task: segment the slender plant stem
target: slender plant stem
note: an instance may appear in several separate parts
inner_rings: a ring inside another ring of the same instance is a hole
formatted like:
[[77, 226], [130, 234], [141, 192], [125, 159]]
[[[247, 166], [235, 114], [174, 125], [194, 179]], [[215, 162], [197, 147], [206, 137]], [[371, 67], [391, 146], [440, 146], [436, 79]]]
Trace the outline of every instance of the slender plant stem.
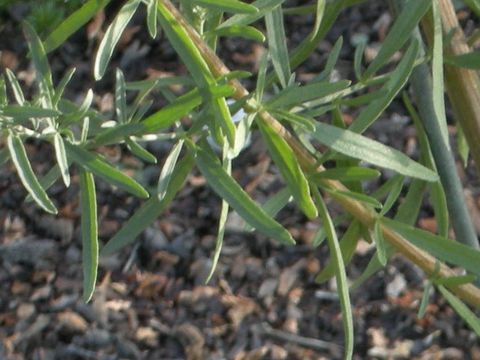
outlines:
[[[456, 119], [463, 131], [470, 149], [471, 154], [476, 166], [477, 172], [480, 176], [480, 78], [477, 71], [449, 65], [445, 65], [445, 82], [447, 94], [450, 100]], [[461, 55], [472, 51], [467, 39], [460, 25], [453, 5], [451, 0], [438, 0], [444, 34], [450, 34], [453, 30], [453, 35], [446, 47], [447, 54], [451, 56]], [[422, 29], [426, 36], [427, 41], [431, 42], [433, 38], [431, 21], [431, 17], [426, 16], [422, 22]]]
[[[437, 274], [438, 259], [413, 245], [399, 234], [382, 224], [381, 228], [386, 239], [403, 255], [422, 269], [429, 275], [438, 274], [442, 277], [450, 277], [455, 276], [455, 272], [445, 264], [441, 264]], [[258, 117], [285, 139], [296, 154], [301, 165], [308, 171], [315, 171], [319, 172], [324, 170], [323, 166], [318, 167], [314, 156], [276, 119], [266, 111], [259, 111]], [[175, 18], [180, 26], [184, 27], [197, 46], [211, 70], [217, 76], [223, 76], [231, 72], [206, 44], [196, 31], [185, 20], [182, 15], [169, 0], [163, 0], [165, 6]], [[348, 212], [366, 226], [373, 227], [376, 220], [376, 213], [359, 202], [349, 197], [339, 196], [334, 196], [337, 202]], [[449, 286], [458, 296], [473, 306], [480, 307], [480, 289], [471, 284]], [[234, 99], [240, 99], [248, 95], [248, 91], [237, 80], [233, 80], [229, 83], [235, 88]], [[345, 191], [346, 187], [338, 181], [325, 179], [325, 185], [333, 189]], [[256, 112], [258, 108], [247, 104], [244, 109], [248, 112]]]
[[[462, 185], [458, 175], [454, 157], [441, 131], [437, 114], [434, 107], [432, 80], [430, 68], [425, 62], [415, 67], [410, 78], [411, 83], [417, 102], [419, 113], [423, 123], [431, 147], [432, 153], [439, 176], [446, 195], [447, 207], [449, 211], [449, 215], [457, 240], [462, 243], [479, 250], [479, 242], [468, 210], [466, 204]], [[412, 37], [420, 43], [420, 57], [425, 56], [425, 52], [422, 37], [418, 28], [413, 31]], [[395, 12], [406, 4], [406, 0], [396, 0], [394, 3]]]

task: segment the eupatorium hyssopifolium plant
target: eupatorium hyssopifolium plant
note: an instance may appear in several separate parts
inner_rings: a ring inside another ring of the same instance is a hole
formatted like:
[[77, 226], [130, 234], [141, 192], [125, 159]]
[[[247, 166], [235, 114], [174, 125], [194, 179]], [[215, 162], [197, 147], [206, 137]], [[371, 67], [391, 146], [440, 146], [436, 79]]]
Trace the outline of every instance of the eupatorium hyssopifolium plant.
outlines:
[[[62, 97], [74, 71], [69, 72], [57, 82], [53, 81], [46, 54], [53, 51], [108, 4], [109, 0], [90, 0], [67, 18], [43, 42], [27, 22], [23, 26], [36, 72], [38, 91], [30, 100], [26, 99], [14, 74], [8, 69], [0, 81], [0, 125], [3, 147], [0, 151], [0, 164], [12, 160], [31, 200], [53, 215], [58, 211], [46, 191], [53, 183], [60, 180], [69, 187], [71, 166], [78, 168], [80, 184], [81, 228], [83, 243], [84, 298], [87, 302], [94, 292], [99, 256], [95, 180], [99, 178], [146, 201], [103, 247], [99, 254], [109, 254], [129, 244], [167, 208], [195, 166], [222, 200], [212, 274], [221, 250], [226, 219], [230, 210], [236, 211], [250, 228], [286, 245], [295, 245], [294, 237], [275, 219], [276, 213], [292, 200], [309, 219], [320, 217], [322, 224], [316, 247], [326, 238], [332, 261], [317, 275], [318, 283], [336, 277], [345, 331], [345, 358], [351, 358], [353, 351], [353, 321], [349, 293], [386, 264], [393, 255], [399, 253], [424, 270], [429, 281], [418, 314], [424, 313], [432, 286], [438, 289], [473, 329], [480, 335], [480, 321], [467, 306], [480, 307], [480, 290], [473, 284], [479, 272], [480, 253], [461, 191], [446, 130], [444, 90], [455, 94], [455, 86], [470, 92], [457, 77], [444, 80], [444, 72], [460, 71], [458, 76], [475, 76], [480, 63], [476, 52], [459, 53], [450, 42], [455, 38], [469, 48], [463, 33], [445, 32], [452, 7], [450, 0], [392, 1], [392, 10], [397, 16], [377, 55], [367, 67], [362, 62], [365, 42], [356, 47], [354, 66], [355, 79], [330, 80], [342, 47], [342, 37], [336, 42], [321, 73], [305, 85], [297, 81], [294, 70], [309, 57], [344, 10], [366, 0], [319, 1], [297, 8], [285, 8], [282, 0], [258, 0], [250, 4], [236, 0], [144, 0], [126, 0], [104, 34], [94, 61], [93, 74], [96, 80], [101, 80], [123, 31], [141, 6], [146, 6], [146, 24], [153, 39], [161, 31], [188, 70], [188, 75], [126, 83], [120, 68], [116, 72], [114, 121], [91, 108], [93, 95], [90, 90], [78, 106]], [[231, 175], [232, 163], [246, 145], [249, 134], [258, 130], [286, 186], [261, 206], [248, 195]], [[361, 135], [378, 119], [393, 100], [402, 99], [416, 126], [421, 153], [419, 161], [414, 161], [401, 152]], [[143, 145], [152, 139], [170, 141], [174, 144], [162, 168], [156, 191], [150, 193], [139, 183], [126, 175], [95, 151], [101, 146], [123, 144], [144, 162], [156, 163], [157, 159]], [[215, 53], [219, 38], [237, 36], [264, 43], [268, 49], [260, 60], [255, 89], [249, 93], [242, 84], [242, 79], [255, 76], [249, 72], [229, 70]], [[56, 165], [42, 178], [36, 178], [23, 144], [30, 138], [50, 143], [55, 151]], [[358, 240], [369, 232], [376, 246], [376, 252], [362, 276], [348, 285], [345, 267], [351, 262]], [[315, 20], [310, 34], [296, 49], [288, 50], [284, 26], [284, 16], [312, 13]], [[414, 227], [423, 197], [429, 195], [438, 225], [438, 235]], [[150, 111], [149, 93], [179, 83], [186, 91], [180, 96], [168, 95], [169, 104], [155, 112]], [[348, 226], [341, 239], [337, 238], [336, 224], [325, 204], [325, 194], [339, 203], [345, 210], [341, 223]], [[374, 194], [365, 194], [363, 183], [380, 175], [383, 168], [397, 173]], [[475, 112], [462, 116], [464, 106], [475, 108], [475, 99], [465, 100], [461, 107], [450, 96], [462, 128], [468, 129]], [[358, 109], [358, 115], [349, 126], [341, 116], [344, 108]], [[478, 15], [478, 0], [464, 1]], [[133, 102], [127, 103], [126, 91], [138, 93]], [[460, 153], [467, 158], [470, 133]], [[241, 108], [244, 115], [237, 123], [231, 117]], [[392, 54], [402, 53], [399, 62], [391, 64]], [[447, 239], [452, 226], [458, 241]], [[321, 154], [316, 144], [323, 144], [328, 150]], [[13, 99], [7, 98], [6, 84], [10, 87]], [[384, 216], [392, 209], [396, 209], [392, 218]], [[401, 193], [407, 194], [396, 208]], [[219, 157], [212, 147], [221, 148]], [[412, 102], [409, 87], [416, 97]], [[425, 38], [418, 32], [421, 25]]]

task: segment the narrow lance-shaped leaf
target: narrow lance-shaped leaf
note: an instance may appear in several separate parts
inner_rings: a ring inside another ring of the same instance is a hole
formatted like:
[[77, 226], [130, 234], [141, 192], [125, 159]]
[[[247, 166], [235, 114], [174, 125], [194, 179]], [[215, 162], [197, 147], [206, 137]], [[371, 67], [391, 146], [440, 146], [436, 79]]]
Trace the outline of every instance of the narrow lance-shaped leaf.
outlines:
[[382, 47], [375, 58], [364, 73], [364, 78], [368, 78], [372, 75], [391, 59], [394, 53], [402, 47], [410, 37], [413, 30], [415, 28], [431, 6], [432, 2], [431, 0], [424, 0], [420, 1], [416, 0], [409, 0], [397, 18], [384, 41]]
[[23, 92], [19, 83], [15, 75], [11, 70], [7, 68], [6, 70], [6, 74], [13, 92], [15, 99], [20, 106], [23, 106], [25, 102], [25, 98]]
[[377, 254], [377, 256], [381, 265], [385, 266], [387, 262], [387, 256], [385, 246], [385, 242], [381, 225], [381, 220], [377, 220], [374, 225], [374, 238], [376, 246]]
[[59, 133], [55, 133], [54, 138], [54, 145], [57, 162], [59, 166], [61, 172], [62, 178], [66, 187], [70, 187], [70, 181], [69, 166], [67, 158], [66, 153], [64, 142], [62, 137]]
[[216, 0], [192, 0], [192, 2], [209, 9], [216, 10], [238, 14], [248, 14], [257, 13], [258, 9], [254, 6], [241, 1], [235, 0], [224, 0], [220, 1]]
[[28, 23], [24, 21], [23, 26], [24, 32], [28, 42], [30, 51], [36, 72], [37, 80], [39, 84], [41, 95], [45, 97], [47, 101], [47, 106], [51, 107], [53, 103], [51, 103], [54, 93], [54, 91], [52, 75], [45, 50], [41, 41], [33, 27]]
[[429, 169], [412, 160], [402, 153], [373, 140], [352, 132], [348, 130], [344, 130], [324, 123], [317, 123], [316, 130], [312, 135], [318, 141], [338, 152], [351, 157], [371, 163], [375, 165], [393, 170], [403, 175], [421, 179], [428, 181], [438, 181], [438, 175]]
[[109, 164], [98, 155], [90, 152], [77, 145], [72, 144], [68, 142], [65, 142], [68, 157], [89, 171], [102, 178], [107, 182], [120, 188], [132, 194], [141, 198], [148, 198], [149, 196], [148, 192], [137, 182], [133, 179], [124, 174]]
[[310, 36], [315, 37], [318, 33], [320, 29], [321, 22], [322, 22], [325, 10], [326, 4], [326, 0], [317, 0], [316, 10], [314, 27]]
[[[213, 256], [211, 269], [207, 278], [206, 283], [208, 283], [212, 277], [214, 273], [218, 263], [222, 249], [228, 215], [229, 207], [228, 203], [224, 200], [222, 200], [221, 210], [218, 223], [218, 228], [215, 247]], [[228, 175], [231, 175], [231, 160], [228, 156], [229, 147], [224, 143], [223, 152], [223, 162], [222, 166]]]
[[157, 189], [157, 195], [159, 200], [163, 200], [167, 194], [169, 188], [169, 184], [172, 178], [173, 172], [176, 166], [177, 161], [184, 144], [184, 140], [179, 140], [174, 146], [165, 161], [159, 177]]
[[417, 315], [418, 318], [423, 318], [426, 312], [428, 303], [429, 301], [430, 295], [432, 288], [432, 284], [429, 280], [425, 285]]
[[147, 5], [147, 24], [150, 35], [152, 38], [156, 38], [158, 25], [157, 22], [157, 13], [158, 1], [160, 0], [148, 0]]
[[444, 287], [442, 286], [438, 286], [438, 289], [449, 303], [455, 310], [466, 322], [477, 335], [480, 336], [480, 319], [476, 316], [474, 312], [472, 311], [459, 299]]
[[357, 181], [361, 181], [370, 180], [378, 178], [381, 174], [378, 170], [362, 167], [350, 166], [352, 167], [340, 167], [329, 169], [316, 173], [310, 177], [317, 180], [324, 179], [328, 179], [339, 180], [343, 182]]
[[286, 0], [257, 0], [251, 4], [260, 11], [254, 13], [246, 14], [237, 14], [229, 18], [217, 27], [218, 29], [235, 25], [240, 26], [245, 26], [250, 24], [262, 18], [267, 14], [271, 12], [274, 8], [283, 3]]
[[130, 0], [122, 7], [112, 23], [108, 28], [101, 42], [95, 59], [94, 68], [94, 76], [96, 80], [100, 80], [105, 73], [108, 64], [113, 53], [114, 49], [127, 25], [133, 16], [139, 5], [142, 0]]
[[93, 176], [90, 172], [80, 169], [80, 197], [81, 219], [82, 247], [83, 285], [83, 299], [86, 303], [90, 300], [94, 292], [97, 274], [99, 253], [98, 242], [97, 208], [95, 186]]
[[433, 1], [432, 8], [434, 35], [433, 40], [432, 69], [432, 83], [433, 105], [437, 120], [438, 120], [438, 126], [441, 131], [444, 144], [447, 148], [450, 148], [449, 137], [447, 126], [447, 122], [445, 110], [445, 105], [444, 94], [445, 90], [444, 81], [444, 73], [443, 69], [444, 65], [443, 50], [443, 35], [441, 15], [439, 5], [437, 1]]
[[[426, 186], [425, 182], [421, 180], [415, 179], [410, 186], [407, 195], [402, 203], [401, 203], [395, 216], [396, 220], [409, 225], [415, 224], [420, 210]], [[358, 288], [368, 279], [379, 270], [383, 268], [383, 265], [379, 261], [377, 256], [371, 257], [371, 259], [366, 268], [359, 278], [357, 278], [351, 287], [352, 290]], [[385, 243], [385, 250], [387, 259], [394, 255], [397, 250], [389, 243]]]
[[222, 199], [226, 200], [233, 209], [248, 223], [257, 230], [262, 233], [285, 244], [291, 245], [295, 243], [289, 232], [273, 219], [266, 214], [245, 192], [232, 177], [227, 174], [211, 150], [209, 149], [208, 144], [203, 143], [201, 147], [196, 147], [196, 156], [195, 160], [198, 167], [202, 173], [206, 178], [209, 185]]
[[294, 199], [306, 216], [312, 219], [317, 217], [318, 213], [315, 205], [310, 195], [310, 188], [307, 180], [294, 153], [286, 141], [261, 120], [257, 123], [269, 150], [271, 156], [277, 166], [291, 193]]
[[392, 186], [389, 192], [382, 209], [380, 213], [380, 216], [384, 216], [392, 207], [397, 200], [400, 195], [403, 188], [404, 178], [403, 176], [398, 175], [394, 177], [392, 182]]
[[369, 102], [368, 106], [362, 110], [356, 120], [350, 125], [349, 130], [359, 133], [361, 133], [367, 129], [374, 121], [378, 119], [404, 86], [409, 78], [414, 66], [418, 54], [419, 48], [418, 41], [413, 41], [405, 53], [402, 59], [395, 70], [391, 74], [389, 79], [381, 89], [382, 96], [375, 100]]
[[23, 143], [17, 134], [9, 133], [7, 140], [11, 158], [16, 168], [23, 185], [38, 205], [48, 212], [53, 214], [57, 214], [57, 210], [53, 203], [49, 198], [44, 189], [43, 189], [34, 173], [28, 158]]
[[161, 202], [157, 196], [153, 196], [139, 209], [135, 213], [117, 233], [108, 242], [102, 250], [101, 254], [106, 256], [133, 242], [137, 236], [155, 221], [171, 202], [184, 183], [194, 164], [194, 160], [192, 154], [187, 154], [182, 160], [178, 162], [177, 166], [172, 176], [172, 181], [170, 182], [168, 191]]
[[445, 62], [450, 65], [458, 67], [465, 68], [473, 70], [480, 70], [480, 51], [472, 51], [472, 52], [460, 55], [454, 56], [448, 56], [445, 58]]
[[144, 161], [149, 163], [156, 164], [157, 162], [157, 158], [151, 153], [139, 144], [134, 140], [128, 137], [125, 141], [129, 149], [132, 153], [133, 154]]
[[54, 50], [64, 43], [69, 37], [84, 25], [108, 4], [111, 0], [87, 0], [80, 8], [70, 15], [58, 26], [50, 33], [44, 42], [45, 51], [48, 53]]
[[265, 15], [265, 21], [268, 38], [269, 50], [275, 71], [283, 88], [287, 88], [291, 73], [290, 65], [287, 46], [283, 18], [283, 14], [281, 4]]
[[66, 87], [72, 78], [76, 71], [76, 68], [71, 68], [62, 78], [56, 87], [54, 95], [52, 99], [52, 103], [55, 108], [56, 108], [59, 102], [62, 97]]
[[[343, 236], [340, 241], [340, 247], [345, 267], [350, 262], [353, 257], [357, 245], [360, 238], [360, 225], [358, 221], [354, 221], [348, 228]], [[328, 280], [335, 275], [335, 268], [336, 264], [331, 259], [327, 266], [316, 276], [315, 281], [319, 284], [323, 283]], [[315, 242], [313, 245], [316, 246]]]
[[117, 68], [116, 73], [115, 96], [115, 107], [118, 123], [126, 123], [127, 114], [126, 93], [126, 88], [124, 76], [122, 71]]
[[403, 236], [416, 246], [428, 252], [440, 260], [465, 268], [468, 271], [475, 274], [480, 275], [480, 270], [478, 266], [480, 262], [480, 251], [473, 249], [470, 247], [443, 237], [413, 227], [385, 217], [382, 221], [389, 227]]
[[208, 33], [207, 35], [223, 36], [236, 37], [241, 37], [246, 39], [255, 41], [260, 42], [265, 42], [265, 37], [263, 33], [255, 28], [251, 26], [238, 26], [234, 25], [232, 26], [218, 29]]
[[327, 82], [317, 82], [301, 86], [292, 86], [282, 91], [273, 97], [267, 102], [267, 106], [274, 109], [279, 107], [283, 108], [287, 108], [300, 105], [310, 100], [323, 98], [336, 93], [345, 89], [350, 85], [350, 81], [342, 80], [333, 83]]
[[[282, 208], [284, 208], [287, 204], [293, 200], [293, 199], [288, 188], [284, 188], [284, 189], [280, 191], [274, 195], [269, 199], [261, 206], [265, 213], [271, 217], [274, 218]], [[253, 231], [254, 229], [249, 224], [245, 224], [245, 231]]]
[[319, 213], [326, 231], [328, 243], [333, 263], [335, 264], [335, 274], [339, 296], [342, 313], [342, 319], [344, 328], [345, 342], [345, 346], [344, 359], [352, 359], [353, 355], [354, 338], [353, 317], [351, 306], [347, 279], [345, 267], [335, 228], [327, 208], [320, 194], [315, 187], [313, 191], [318, 208]]
[[40, 107], [36, 106], [26, 105], [7, 105], [0, 110], [1, 114], [5, 116], [24, 119], [34, 118], [38, 118], [53, 117], [61, 114], [57, 110]]

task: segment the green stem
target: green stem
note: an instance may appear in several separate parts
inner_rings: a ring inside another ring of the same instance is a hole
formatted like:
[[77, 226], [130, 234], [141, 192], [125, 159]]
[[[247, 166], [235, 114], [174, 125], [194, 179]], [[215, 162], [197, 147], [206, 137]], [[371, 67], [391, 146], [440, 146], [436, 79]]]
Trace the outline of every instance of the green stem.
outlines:
[[[455, 161], [453, 155], [445, 141], [439, 126], [439, 121], [434, 107], [433, 98], [432, 82], [430, 69], [427, 64], [421, 64], [413, 70], [410, 80], [417, 102], [419, 113], [429, 140], [436, 167], [447, 198], [447, 205], [452, 225], [458, 241], [477, 249], [479, 248], [479, 243], [467, 208], [462, 185], [457, 173]], [[422, 38], [418, 27], [414, 32], [412, 36], [422, 44], [423, 44]], [[395, 0], [395, 6], [400, 7], [405, 4], [405, 0]], [[424, 56], [424, 49], [422, 45], [419, 56]]]

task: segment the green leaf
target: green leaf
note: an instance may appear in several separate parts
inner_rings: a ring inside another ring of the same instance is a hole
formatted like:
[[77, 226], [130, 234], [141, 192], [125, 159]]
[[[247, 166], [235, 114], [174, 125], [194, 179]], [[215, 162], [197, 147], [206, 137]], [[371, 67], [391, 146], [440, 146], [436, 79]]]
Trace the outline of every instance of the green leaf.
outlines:
[[320, 181], [323, 179], [327, 179], [338, 180], [343, 182], [362, 181], [370, 180], [378, 178], [381, 174], [378, 170], [362, 167], [352, 166], [350, 167], [340, 167], [329, 169], [314, 174], [310, 177], [316, 181]]
[[444, 287], [439, 285], [438, 289], [449, 303], [454, 309], [466, 322], [477, 335], [480, 336], [480, 319], [459, 299]]
[[[382, 88], [379, 94], [384, 94], [377, 99], [369, 102], [368, 106], [362, 110], [356, 120], [350, 125], [349, 130], [359, 133], [361, 133], [371, 125], [376, 120], [380, 117], [380, 116], [393, 100], [406, 83], [412, 71], [418, 54], [419, 48], [418, 41], [412, 41], [411, 45], [410, 45], [396, 69], [391, 74], [388, 80]], [[424, 2], [430, 2], [426, 0]]]
[[428, 181], [438, 181], [438, 175], [429, 169], [412, 160], [402, 153], [373, 140], [350, 131], [341, 129], [333, 126], [322, 123], [317, 123], [316, 130], [313, 135], [316, 140], [342, 154], [364, 161], [371, 163], [377, 166], [393, 170], [403, 175], [421, 179]]
[[192, 0], [192, 2], [209, 9], [216, 10], [237, 14], [253, 14], [258, 12], [258, 10], [255, 6], [236, 0], [224, 0], [220, 1], [216, 0]]
[[255, 41], [260, 42], [265, 42], [265, 37], [263, 33], [255, 28], [251, 26], [244, 26], [232, 25], [232, 26], [220, 28], [206, 34], [208, 36], [214, 35], [215, 36], [241, 37], [246, 39]]
[[4, 74], [0, 75], [0, 107], [4, 107], [5, 106], [8, 104], [7, 91], [5, 79]]
[[437, 225], [437, 231], [439, 235], [444, 237], [448, 237], [449, 227], [449, 214], [447, 205], [446, 196], [442, 185], [440, 182], [430, 183], [430, 201], [433, 208]]
[[316, 218], [318, 214], [316, 207], [310, 195], [310, 188], [307, 180], [293, 151], [285, 140], [262, 121], [256, 121], [261, 132], [270, 154], [273, 160], [277, 166], [291, 193], [295, 201], [307, 217], [311, 219]]
[[144, 161], [149, 163], [156, 164], [157, 162], [157, 158], [151, 153], [144, 148], [134, 140], [130, 138], [126, 138], [126, 143], [129, 149], [132, 153], [133, 154]]
[[305, 116], [301, 116], [297, 114], [290, 112], [286, 110], [280, 110], [270, 110], [270, 113], [278, 119], [282, 119], [301, 127], [310, 132], [315, 130], [315, 119]]
[[116, 71], [115, 95], [115, 107], [117, 118], [118, 123], [125, 123], [127, 118], [126, 90], [125, 79], [122, 71], [118, 67]]
[[269, 55], [267, 51], [265, 51], [262, 55], [259, 61], [257, 79], [255, 90], [255, 99], [258, 103], [262, 103], [265, 88], [266, 74], [268, 65]]
[[24, 21], [23, 26], [24, 33], [28, 43], [34, 66], [35, 66], [36, 74], [40, 89], [40, 94], [46, 98], [47, 102], [47, 106], [52, 106], [51, 101], [54, 94], [52, 75], [45, 50], [41, 41], [33, 27], [28, 23]]
[[387, 262], [387, 258], [385, 246], [385, 242], [381, 225], [381, 221], [380, 219], [376, 221], [375, 220], [374, 229], [374, 240], [376, 245], [377, 255], [379, 261], [382, 266], [385, 266]]
[[183, 27], [170, 12], [168, 8], [160, 1], [158, 5], [158, 13], [160, 23], [171, 45], [175, 50], [180, 58], [184, 63], [193, 77], [195, 82], [202, 91], [208, 92], [210, 88], [216, 83], [215, 79], [211, 73], [208, 65], [202, 56], [199, 50], [187, 32]]
[[480, 70], [480, 51], [472, 51], [472, 52], [460, 55], [454, 56], [448, 56], [445, 58], [445, 62], [450, 65], [458, 67], [465, 68], [473, 70]]
[[322, 22], [325, 11], [326, 4], [326, 0], [317, 0], [316, 11], [315, 22], [314, 27], [311, 34], [310, 35], [311, 37], [315, 37], [318, 33], [320, 29], [320, 26]]
[[[213, 256], [211, 269], [208, 276], [207, 275], [206, 283], [208, 283], [212, 277], [217, 266], [223, 244], [223, 241], [225, 233], [226, 224], [228, 216], [229, 204], [224, 200], [222, 200], [221, 212], [219, 219], [217, 235], [216, 239], [216, 243]], [[231, 159], [229, 159], [228, 154], [229, 150], [228, 146], [224, 143], [223, 154], [223, 162], [222, 166], [228, 175], [231, 175]]]
[[[342, 254], [342, 258], [346, 266], [352, 259], [359, 240], [360, 240], [360, 226], [358, 221], [354, 221], [348, 228], [343, 236], [340, 241], [340, 249]], [[326, 267], [316, 276], [315, 281], [316, 283], [321, 284], [327, 281], [335, 275], [335, 265], [334, 261], [329, 261]], [[312, 245], [317, 246], [315, 243]]]
[[468, 271], [475, 274], [480, 274], [480, 270], [478, 266], [480, 262], [480, 251], [471, 248], [458, 242], [439, 236], [423, 230], [418, 229], [391, 219], [383, 218], [384, 223], [416, 246], [426, 251], [440, 260], [465, 268]]
[[153, 39], [155, 39], [157, 34], [157, 16], [158, 10], [157, 12], [158, 2], [160, 0], [148, 0], [147, 5], [147, 24], [150, 35]]
[[60, 115], [59, 111], [53, 109], [49, 109], [35, 106], [27, 105], [8, 105], [0, 109], [1, 115], [16, 118], [28, 119], [31, 118], [36, 118], [55, 117]]
[[283, 88], [285, 88], [289, 85], [289, 81], [291, 74], [291, 72], [284, 26], [282, 9], [281, 4], [265, 15], [265, 21], [268, 38], [269, 51], [272, 60], [273, 66]]
[[392, 182], [392, 186], [389, 192], [382, 209], [380, 213], [380, 216], [384, 216], [392, 207], [399, 197], [403, 188], [404, 178], [403, 176], [397, 175], [393, 178]]
[[67, 158], [66, 153], [64, 142], [62, 137], [59, 133], [55, 133], [53, 140], [57, 162], [61, 172], [62, 178], [66, 187], [70, 187], [70, 181], [69, 166]]
[[173, 173], [176, 166], [177, 161], [184, 144], [184, 140], [179, 140], [173, 147], [166, 159], [163, 166], [159, 177], [157, 189], [157, 195], [159, 200], [163, 200], [167, 194], [169, 188], [169, 184], [172, 178]]
[[473, 283], [477, 278], [475, 275], [471, 274], [466, 274], [468, 275], [463, 275], [455, 276], [440, 278], [433, 278], [432, 281], [435, 285], [439, 286], [440, 285], [449, 287], [454, 286], [465, 285], [463, 284]]
[[23, 144], [20, 138], [16, 135], [12, 133], [9, 133], [7, 140], [9, 152], [12, 160], [16, 168], [23, 185], [38, 205], [51, 214], [57, 214], [58, 211], [40, 184], [34, 173], [28, 158]]
[[48, 53], [54, 50], [64, 43], [69, 37], [83, 26], [110, 2], [110, 0], [88, 0], [77, 10], [69, 16], [58, 26], [50, 33], [44, 42], [45, 51]]
[[19, 83], [15, 75], [11, 70], [7, 68], [6, 70], [6, 74], [13, 92], [15, 99], [20, 106], [23, 106], [25, 102], [25, 98], [23, 92]]
[[208, 144], [203, 143], [202, 147], [196, 147], [196, 156], [195, 160], [198, 167], [207, 180], [211, 188], [223, 199], [248, 223], [260, 232], [285, 244], [290, 245], [295, 243], [289, 232], [273, 219], [264, 212], [246, 193], [231, 176], [227, 174], [211, 150], [208, 149]]
[[253, 13], [249, 14], [237, 14], [228, 19], [216, 28], [218, 29], [235, 25], [241, 26], [245, 26], [250, 24], [264, 17], [268, 13], [269, 13], [276, 7], [283, 3], [286, 0], [257, 0], [251, 4], [258, 9], [258, 12]]
[[100, 80], [104, 75], [108, 64], [115, 48], [124, 30], [136, 11], [141, 0], [129, 0], [121, 9], [113, 21], [108, 28], [101, 42], [95, 58], [94, 69], [94, 76], [96, 80]]
[[332, 260], [335, 265], [335, 273], [340, 302], [342, 313], [342, 319], [344, 330], [345, 342], [344, 359], [352, 359], [353, 355], [354, 338], [353, 317], [350, 300], [347, 277], [344, 263], [335, 228], [327, 208], [317, 189], [315, 188], [313, 193], [317, 204], [319, 213], [325, 228], [327, 234], [327, 238]]
[[183, 185], [194, 164], [193, 156], [189, 154], [179, 161], [170, 181], [168, 190], [165, 196], [161, 202], [157, 196], [153, 196], [139, 209], [135, 213], [117, 233], [106, 244], [101, 251], [101, 255], [106, 256], [133, 242], [138, 235], [154, 222], [169, 205], [177, 193]]
[[[261, 206], [267, 215], [273, 218], [277, 215], [279, 211], [283, 208], [293, 199], [291, 194], [288, 188], [284, 188], [270, 198]], [[248, 224], [245, 224], [245, 231], [249, 232], [255, 229]]]
[[420, 1], [416, 0], [409, 0], [397, 18], [384, 41], [383, 44], [374, 60], [371, 63], [364, 74], [364, 78], [368, 78], [380, 69], [385, 64], [389, 61], [396, 51], [400, 49], [407, 41], [411, 36], [414, 29], [429, 9], [432, 3], [432, 0], [424, 0]]
[[438, 126], [442, 134], [444, 145], [448, 148], [450, 148], [449, 138], [445, 108], [445, 104], [444, 95], [445, 91], [444, 80], [444, 60], [443, 53], [444, 49], [443, 42], [443, 35], [441, 15], [439, 5], [437, 1], [433, 1], [432, 7], [433, 21], [433, 42], [432, 65], [432, 83], [433, 105], [435, 114], [438, 121]]
[[355, 75], [358, 80], [362, 80], [362, 62], [365, 51], [366, 46], [367, 44], [367, 40], [362, 39], [355, 48], [354, 59], [354, 69]]
[[77, 145], [72, 144], [68, 142], [65, 142], [68, 157], [73, 161], [80, 165], [87, 170], [104, 179], [108, 183], [116, 186], [132, 194], [141, 198], [148, 198], [149, 196], [148, 192], [138, 183], [134, 180], [121, 172], [117, 169], [109, 164], [98, 155], [90, 152]]
[[323, 81], [329, 79], [339, 59], [341, 50], [343, 46], [343, 36], [340, 36], [335, 43], [333, 47], [328, 56], [324, 70], [317, 76], [315, 77], [313, 81], [318, 82]]
[[92, 143], [91, 148], [95, 148], [103, 145], [107, 145], [114, 144], [119, 142], [123, 139], [127, 137], [139, 134], [145, 129], [144, 123], [126, 123], [109, 128], [100, 131], [94, 139]]
[[318, 82], [301, 86], [297, 86], [297, 85], [289, 87], [279, 93], [270, 99], [265, 105], [266, 107], [274, 109], [279, 107], [284, 108], [288, 108], [292, 106], [298, 106], [310, 100], [317, 100], [339, 92], [345, 89], [350, 85], [350, 81], [344, 80], [332, 83], [328, 82]]
[[362, 193], [347, 190], [343, 190], [331, 189], [327, 187], [321, 182], [315, 182], [324, 190], [328, 192], [335, 197], [348, 197], [372, 206], [375, 208], [382, 208], [382, 204], [379, 201], [372, 197]]
[[81, 221], [82, 247], [83, 284], [83, 301], [88, 302], [92, 297], [94, 292], [97, 275], [99, 253], [98, 248], [98, 236], [97, 209], [95, 185], [93, 176], [90, 172], [80, 169], [79, 177], [80, 179], [80, 199]]
[[75, 111], [64, 115], [61, 119], [61, 127], [66, 127], [78, 121], [83, 120], [88, 113], [94, 97], [93, 90], [89, 89], [81, 105], [75, 108]]
[[423, 318], [426, 312], [427, 307], [429, 300], [430, 295], [432, 288], [432, 284], [429, 280], [425, 286], [422, 297], [417, 316], [419, 318]]
[[60, 100], [63, 95], [65, 89], [68, 84], [76, 71], [76, 68], [71, 68], [62, 78], [55, 90], [55, 92], [52, 101], [54, 107], [56, 107], [58, 104]]

